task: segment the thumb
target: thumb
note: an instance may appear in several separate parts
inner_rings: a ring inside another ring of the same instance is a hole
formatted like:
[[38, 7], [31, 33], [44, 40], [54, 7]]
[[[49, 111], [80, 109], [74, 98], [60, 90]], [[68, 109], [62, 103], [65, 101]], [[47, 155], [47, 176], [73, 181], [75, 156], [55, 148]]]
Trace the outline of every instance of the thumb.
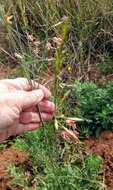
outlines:
[[8, 98], [7, 99], [10, 105], [11, 105], [11, 101], [12, 102], [13, 106], [17, 106], [20, 110], [26, 109], [33, 106], [37, 105], [39, 102], [43, 100], [44, 96], [44, 92], [42, 90], [38, 89], [37, 90], [27, 91], [29, 92], [23, 91], [17, 91], [9, 94]]

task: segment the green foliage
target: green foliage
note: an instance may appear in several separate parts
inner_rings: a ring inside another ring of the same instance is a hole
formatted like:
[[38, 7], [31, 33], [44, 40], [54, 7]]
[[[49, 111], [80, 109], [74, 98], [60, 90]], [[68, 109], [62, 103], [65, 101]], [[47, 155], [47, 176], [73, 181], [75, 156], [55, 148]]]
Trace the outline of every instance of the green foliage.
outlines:
[[[60, 189], [73, 190], [77, 189], [78, 190], [87, 189], [91, 189], [95, 190], [98, 189], [98, 190], [102, 188], [102, 184], [97, 182], [97, 176], [99, 173], [99, 172], [95, 175], [96, 172], [94, 171], [90, 174], [92, 175], [88, 175], [88, 170], [90, 170], [89, 166], [90, 165], [86, 164], [84, 170], [82, 167], [78, 167], [73, 165], [71, 166], [72, 165], [63, 166], [58, 168], [54, 171], [49, 169], [49, 170], [45, 179], [46, 180], [44, 184], [43, 183], [39, 189], [56, 190]], [[95, 163], [97, 161], [94, 157], [93, 159], [93, 163]], [[99, 158], [97, 158], [98, 160], [98, 162], [100, 162]], [[100, 170], [100, 163], [98, 166]], [[85, 173], [84, 171], [85, 168]]]
[[22, 188], [24, 188], [26, 185], [27, 180], [26, 179], [24, 172], [24, 168], [23, 170], [22, 166], [16, 167], [16, 166], [12, 164], [13, 165], [10, 165], [8, 169], [10, 176], [14, 178], [12, 183], [14, 187], [18, 187], [18, 186]]
[[[81, 127], [85, 128], [85, 127], [89, 129], [89, 133], [98, 132], [102, 130], [103, 129], [108, 129], [112, 130], [113, 128], [113, 100], [112, 96], [113, 92], [113, 83], [109, 83], [105, 86], [104, 87], [100, 87], [93, 83], [78, 83], [74, 86], [69, 102], [69, 108], [71, 104], [71, 109], [73, 106], [73, 110], [74, 114], [78, 116], [89, 120], [88, 122], [87, 120], [83, 123], [81, 123]], [[73, 102], [77, 103], [74, 106], [73, 104], [72, 106]]]
[[113, 70], [113, 64], [112, 59], [112, 55], [106, 54], [104, 54], [100, 56], [101, 61], [102, 62], [98, 65], [102, 73], [106, 75], [108, 74], [112, 74]]
[[[98, 156], [94, 155], [81, 155], [81, 148], [79, 145], [75, 147], [62, 142], [55, 133], [50, 124], [48, 125], [50, 126], [46, 126], [46, 133], [48, 137], [46, 141], [42, 138], [42, 131], [40, 130], [36, 132], [30, 133], [25, 134], [22, 138], [18, 137], [15, 143], [15, 147], [17, 148], [26, 150], [29, 154], [30, 161], [29, 162], [31, 168], [29, 169], [33, 172], [30, 173], [31, 176], [29, 177], [30, 181], [29, 180], [26, 182], [25, 187], [31, 187], [30, 184], [34, 184], [33, 183], [34, 180], [36, 184], [35, 189], [38, 190], [59, 190], [57, 189], [63, 190], [61, 189], [70, 190], [81, 190], [85, 189], [92, 190], [103, 190], [104, 188], [104, 184], [100, 182], [99, 175], [103, 173], [101, 167], [102, 163], [102, 159]], [[18, 172], [17, 173], [15, 177], [15, 173], [14, 175], [14, 182], [17, 176], [20, 176]], [[25, 174], [23, 178], [24, 180], [25, 178]]]
[[100, 156], [90, 155], [85, 159], [85, 167], [84, 174], [87, 175], [91, 176], [91, 179], [96, 180], [98, 174], [102, 172], [100, 168], [101, 163], [102, 165], [102, 160]]

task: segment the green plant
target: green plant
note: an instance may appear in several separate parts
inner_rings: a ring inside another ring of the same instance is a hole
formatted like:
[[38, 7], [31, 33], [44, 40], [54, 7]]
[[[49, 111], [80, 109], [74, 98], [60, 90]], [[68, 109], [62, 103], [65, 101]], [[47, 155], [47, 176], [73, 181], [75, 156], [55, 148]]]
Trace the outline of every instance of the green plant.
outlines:
[[[63, 189], [72, 190], [76, 190], [74, 189], [81, 190], [85, 189], [92, 190], [104, 190], [105, 186], [102, 181], [99, 177], [100, 173], [102, 176], [102, 160], [99, 156], [93, 155], [86, 155], [82, 153], [82, 148], [79, 144], [78, 146], [69, 145], [64, 141], [60, 139], [58, 133], [56, 136], [53, 129], [51, 125], [49, 124], [50, 125], [46, 127], [46, 133], [48, 134], [48, 138], [46, 142], [42, 140], [42, 132], [41, 130], [32, 133], [30, 132], [26, 134], [22, 137], [18, 137], [16, 141], [14, 146], [17, 148], [26, 150], [29, 154], [29, 163], [31, 172], [29, 178], [31, 180], [29, 184], [32, 184], [34, 180], [35, 182], [35, 186], [36, 190], [40, 189], [53, 190]], [[30, 186], [25, 184], [25, 187], [29, 187], [30, 189]], [[16, 177], [14, 173], [14, 182], [16, 178]], [[20, 176], [18, 172], [16, 175]]]
[[[113, 90], [113, 86], [112, 82], [110, 83], [109, 83], [103, 87], [99, 87], [99, 86], [93, 83], [76, 83], [72, 91], [69, 102], [69, 110], [71, 106], [72, 109], [73, 107], [73, 114], [74, 114], [79, 117], [86, 119], [86, 121], [81, 123], [80, 125], [80, 129], [84, 128], [88, 128], [89, 130], [89, 134], [93, 134], [96, 132], [98, 132], [104, 129], [108, 129], [112, 130], [113, 128], [113, 118], [112, 120], [113, 112], [113, 101], [112, 96]], [[74, 105], [73, 103], [74, 101]]]
[[[84, 169], [81, 167], [80, 167], [72, 165], [68, 164], [70, 165], [60, 167], [60, 168], [56, 170], [55, 175], [53, 174], [52, 176], [52, 170], [50, 174], [48, 171], [47, 180], [47, 184], [45, 184], [46, 189], [54, 189], [56, 190], [60, 188], [61, 189], [66, 189], [75, 190], [73, 189], [82, 190], [84, 188], [88, 189], [92, 189], [92, 188], [96, 190], [96, 189], [100, 189], [102, 188], [102, 184], [97, 182], [97, 176], [99, 173], [99, 169], [97, 174], [96, 175], [94, 170], [91, 174], [91, 176], [89, 175], [88, 174], [89, 167], [88, 164], [85, 164], [85, 172]], [[100, 162], [99, 164], [100, 165], [96, 164], [100, 167], [101, 160], [100, 158], [93, 157], [92, 156], [94, 164], [97, 160], [97, 162]], [[57, 180], [57, 184], [56, 182]], [[85, 174], [87, 175], [84, 175]], [[49, 182], [51, 183], [48, 183]], [[42, 186], [43, 188], [43, 185]]]
[[11, 164], [8, 168], [9, 175], [13, 178], [12, 183], [13, 186], [15, 187], [19, 187], [23, 188], [28, 185], [27, 177], [26, 177], [24, 173], [24, 168], [23, 170], [22, 166], [16, 167], [16, 166], [12, 164], [12, 166]]
[[106, 75], [108, 74], [112, 74], [113, 69], [112, 56], [113, 55], [109, 55], [109, 53], [101, 55], [100, 54], [101, 63], [97, 66], [99, 67], [101, 72]]

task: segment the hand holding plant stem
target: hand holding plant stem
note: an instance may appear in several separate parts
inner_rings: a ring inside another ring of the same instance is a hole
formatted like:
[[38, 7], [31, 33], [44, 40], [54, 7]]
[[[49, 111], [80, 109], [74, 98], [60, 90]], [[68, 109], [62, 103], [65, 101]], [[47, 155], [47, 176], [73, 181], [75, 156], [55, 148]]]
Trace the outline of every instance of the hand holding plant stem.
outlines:
[[[40, 89], [40, 84], [35, 82], [35, 75], [34, 77], [35, 73], [35, 61], [32, 57], [32, 60], [30, 56], [30, 59], [28, 55], [24, 54], [26, 55], [23, 54], [23, 55], [19, 57], [19, 58], [21, 62], [21, 66], [23, 73], [29, 84], [31, 88], [31, 90], [38, 89]], [[46, 135], [45, 130], [45, 126], [42, 115], [39, 104], [36, 105], [37, 112], [39, 115], [40, 121], [42, 125], [43, 129], [43, 133], [42, 136], [45, 137]], [[32, 69], [29, 68], [32, 67]], [[47, 89], [44, 87], [43, 87], [43, 88]], [[27, 56], [27, 58], [25, 57]], [[37, 84], [39, 85], [36, 85]], [[48, 100], [48, 97], [47, 98]]]
[[[42, 115], [41, 115], [44, 121], [48, 121], [53, 118], [54, 109], [54, 105], [49, 101], [47, 99], [50, 95], [50, 91], [43, 86], [40, 85], [35, 82], [35, 89], [32, 90], [31, 86], [28, 82], [26, 78], [19, 78], [15, 79], [9, 79], [1, 80], [0, 83], [0, 106], [1, 110], [0, 131], [0, 142], [8, 138], [8, 137], [18, 135], [28, 131], [34, 130], [39, 128], [40, 126], [41, 121], [40, 119], [39, 112], [37, 112], [37, 104], [38, 104]], [[39, 89], [36, 88], [39, 87]], [[47, 100], [42, 100], [45, 99]]]
[[[36, 107], [37, 109], [37, 113], [39, 113], [40, 122], [41, 122], [43, 129], [45, 127], [41, 113], [39, 105], [37, 103]], [[29, 83], [31, 86], [32, 91], [33, 90], [36, 89], [35, 82], [31, 80], [30, 79]], [[39, 83], [38, 85], [38, 90], [39, 88]], [[45, 132], [43, 135], [45, 136]]]

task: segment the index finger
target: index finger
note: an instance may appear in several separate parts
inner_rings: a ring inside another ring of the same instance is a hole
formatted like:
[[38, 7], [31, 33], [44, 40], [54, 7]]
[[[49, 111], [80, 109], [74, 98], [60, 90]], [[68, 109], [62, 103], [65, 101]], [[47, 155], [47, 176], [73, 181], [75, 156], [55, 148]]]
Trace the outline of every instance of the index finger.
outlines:
[[30, 82], [25, 78], [18, 78], [14, 79], [7, 79], [0, 81], [2, 82], [6, 84], [6, 85], [10, 84], [11, 85], [17, 90], [32, 91], [30, 90], [41, 89], [44, 93], [45, 97], [43, 98], [48, 99], [51, 95], [51, 93], [49, 89], [48, 89], [44, 86], [32, 80]]

